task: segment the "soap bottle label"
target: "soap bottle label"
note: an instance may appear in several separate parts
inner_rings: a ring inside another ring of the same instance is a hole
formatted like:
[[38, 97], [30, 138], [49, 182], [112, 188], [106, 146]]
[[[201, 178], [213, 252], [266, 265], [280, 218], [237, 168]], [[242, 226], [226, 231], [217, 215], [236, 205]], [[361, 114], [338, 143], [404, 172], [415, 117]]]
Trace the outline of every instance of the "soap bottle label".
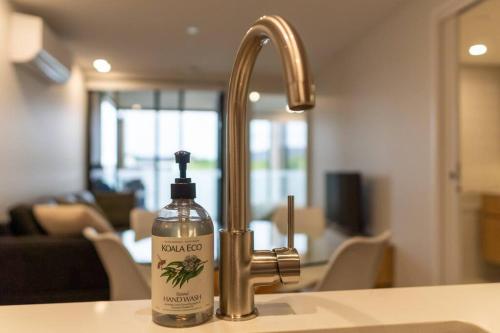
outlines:
[[206, 310], [213, 306], [214, 271], [213, 264], [213, 234], [194, 237], [170, 237], [152, 236], [152, 306], [155, 311], [165, 314], [190, 314]]

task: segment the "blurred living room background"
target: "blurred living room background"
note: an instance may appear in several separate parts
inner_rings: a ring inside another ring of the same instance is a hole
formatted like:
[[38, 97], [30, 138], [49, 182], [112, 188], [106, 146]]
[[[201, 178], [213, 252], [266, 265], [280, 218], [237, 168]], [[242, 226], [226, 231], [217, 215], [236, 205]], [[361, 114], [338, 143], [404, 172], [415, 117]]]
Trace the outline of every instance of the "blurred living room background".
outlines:
[[[218, 229], [224, 224], [223, 192], [226, 88], [239, 41], [251, 23], [264, 14], [279, 14], [288, 19], [302, 35], [317, 88], [317, 106], [310, 113], [288, 110], [280, 61], [272, 44], [263, 47], [253, 74], [248, 103], [250, 112], [249, 129], [251, 227], [255, 232], [255, 249], [283, 246], [286, 241], [286, 220], [283, 214], [288, 194], [294, 194], [297, 208], [295, 243], [303, 259], [302, 283], [291, 288], [261, 288], [259, 292], [348, 289], [500, 281], [500, 229], [497, 224], [500, 201], [498, 193], [500, 150], [497, 144], [500, 111], [498, 103], [500, 44], [494, 32], [500, 30], [500, 1], [470, 1], [475, 5], [446, 23], [452, 37], [446, 49], [455, 61], [449, 83], [455, 84], [460, 107], [455, 115], [456, 137], [450, 142], [442, 140], [435, 103], [436, 49], [432, 35], [435, 14], [443, 3], [439, 0], [269, 1], [194, 1], [0, 0], [0, 153], [0, 304], [9, 304], [147, 298], [150, 262], [150, 227], [157, 211], [170, 201], [170, 186], [178, 172], [173, 153], [183, 148], [193, 154], [188, 176], [197, 184], [197, 202], [207, 209]], [[121, 290], [111, 261], [120, 260], [145, 287], [130, 285], [129, 290]], [[89, 226], [110, 237], [119, 257], [110, 257], [84, 229]], [[359, 258], [346, 259], [351, 248], [365, 249], [370, 249]], [[488, 43], [488, 53], [469, 51], [477, 43]], [[341, 272], [364, 277], [360, 279], [341, 279]], [[439, 162], [454, 151], [452, 162]]]

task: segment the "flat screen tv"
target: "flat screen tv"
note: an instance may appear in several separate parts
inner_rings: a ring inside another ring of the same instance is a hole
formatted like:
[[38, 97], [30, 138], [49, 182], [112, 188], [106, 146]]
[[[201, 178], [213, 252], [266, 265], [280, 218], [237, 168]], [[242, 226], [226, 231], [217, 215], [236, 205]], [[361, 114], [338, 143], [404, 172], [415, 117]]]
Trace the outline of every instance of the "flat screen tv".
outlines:
[[337, 227], [343, 232], [350, 235], [363, 234], [365, 231], [365, 223], [363, 213], [362, 183], [360, 173], [354, 173], [334, 172], [326, 174], [326, 216], [329, 223]]

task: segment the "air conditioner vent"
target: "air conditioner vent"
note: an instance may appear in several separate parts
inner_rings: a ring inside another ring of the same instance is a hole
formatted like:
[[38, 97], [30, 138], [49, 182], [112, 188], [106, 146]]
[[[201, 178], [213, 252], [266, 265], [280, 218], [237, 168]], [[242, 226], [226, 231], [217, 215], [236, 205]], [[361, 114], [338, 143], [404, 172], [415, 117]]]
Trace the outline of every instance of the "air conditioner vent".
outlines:
[[31, 68], [42, 77], [49, 81], [61, 84], [66, 82], [69, 78], [71, 74], [71, 70], [72, 58], [71, 54], [65, 46], [49, 28], [40, 17], [25, 14], [13, 13], [11, 19], [10, 42], [10, 57], [11, 61], [17, 64]]

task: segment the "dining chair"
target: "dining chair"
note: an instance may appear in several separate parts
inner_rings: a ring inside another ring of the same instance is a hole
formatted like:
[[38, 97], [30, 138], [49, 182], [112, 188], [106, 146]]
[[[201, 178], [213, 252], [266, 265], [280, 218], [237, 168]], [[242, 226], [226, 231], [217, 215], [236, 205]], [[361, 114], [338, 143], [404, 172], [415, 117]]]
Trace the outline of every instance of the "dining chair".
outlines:
[[93, 228], [87, 226], [83, 231], [83, 235], [92, 242], [104, 267], [110, 282], [111, 300], [123, 300], [146, 299], [151, 298], [151, 290], [149, 278], [141, 271], [117, 235], [111, 232], [99, 233]]
[[135, 234], [135, 240], [137, 241], [149, 237], [151, 237], [152, 233], [152, 226], [158, 214], [159, 213], [155, 211], [151, 211], [140, 208], [133, 208], [130, 213], [130, 225], [133, 230]]
[[[301, 233], [305, 234], [309, 237], [315, 238], [323, 235], [326, 223], [326, 220], [322, 209], [318, 207], [305, 207], [301, 208], [296, 208], [294, 212], [295, 228], [295, 233]], [[271, 220], [276, 226], [279, 232], [284, 235], [287, 235], [288, 217], [288, 208], [285, 206], [281, 206], [276, 209], [272, 215]]]
[[389, 241], [391, 234], [387, 231], [375, 237], [352, 237], [341, 244], [332, 255], [327, 265], [326, 272], [312, 290], [317, 291], [344, 290], [361, 289], [369, 289], [375, 286], [377, 275], [379, 271], [384, 253]]

